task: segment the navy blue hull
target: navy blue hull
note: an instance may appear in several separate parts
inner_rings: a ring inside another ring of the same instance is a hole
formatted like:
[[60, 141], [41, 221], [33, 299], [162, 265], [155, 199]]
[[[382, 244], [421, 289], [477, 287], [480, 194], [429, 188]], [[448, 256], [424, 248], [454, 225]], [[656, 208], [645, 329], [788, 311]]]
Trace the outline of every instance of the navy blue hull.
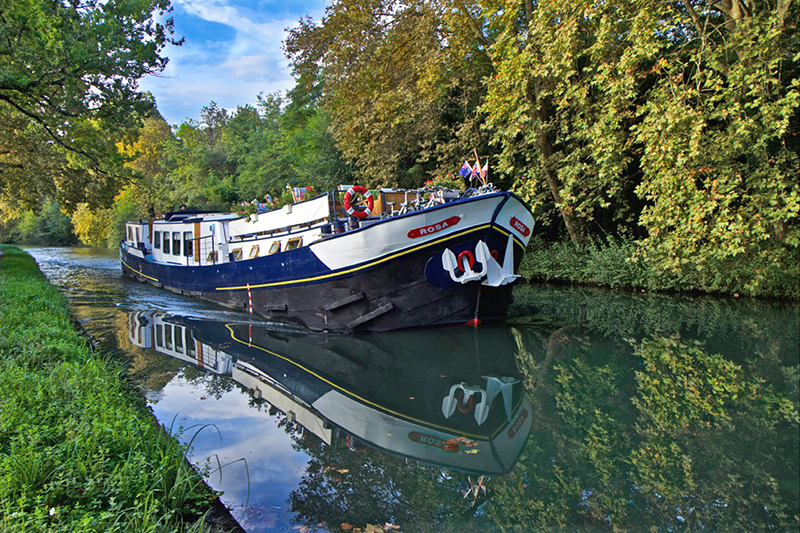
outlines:
[[[123, 273], [142, 282], [246, 311], [252, 312], [270, 320], [297, 324], [315, 331], [385, 331], [402, 328], [460, 324], [476, 320], [491, 321], [504, 319], [511, 297], [511, 284], [494, 288], [475, 282], [463, 284], [453, 282], [441, 267], [442, 252], [446, 247], [457, 255], [464, 250], [474, 251], [480, 239], [502, 258], [508, 242], [508, 233], [490, 224], [462, 231], [405, 251], [360, 265], [351, 265], [338, 271], [331, 271], [315, 256], [310, 247], [304, 247], [278, 254], [249, 260], [197, 267], [160, 264], [138, 256], [123, 245], [120, 250]], [[515, 241], [515, 271], [522, 257], [521, 244]]]

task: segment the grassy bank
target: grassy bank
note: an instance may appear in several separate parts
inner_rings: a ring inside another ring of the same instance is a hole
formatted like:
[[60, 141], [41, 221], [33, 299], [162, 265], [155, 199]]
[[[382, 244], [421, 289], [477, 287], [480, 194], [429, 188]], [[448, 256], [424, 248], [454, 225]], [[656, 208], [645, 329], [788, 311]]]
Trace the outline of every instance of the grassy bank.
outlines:
[[625, 289], [642, 289], [653, 291], [697, 292], [799, 300], [800, 296], [800, 273], [796, 257], [788, 260], [778, 268], [741, 260], [714, 265], [704, 270], [698, 270], [687, 267], [684, 272], [667, 272], [654, 267], [639, 253], [637, 243], [631, 239], [611, 238], [582, 246], [567, 242], [550, 243], [534, 238], [530, 243], [519, 272], [526, 278], [533, 281], [548, 281], [587, 284]]
[[64, 296], [44, 278], [32, 258], [17, 248], [3, 247], [5, 254], [0, 263], [0, 531], [178, 531], [203, 529], [211, 495], [184, 458], [184, 449], [158, 426], [143, 400], [130, 389], [122, 372], [91, 350], [85, 338], [74, 329]]

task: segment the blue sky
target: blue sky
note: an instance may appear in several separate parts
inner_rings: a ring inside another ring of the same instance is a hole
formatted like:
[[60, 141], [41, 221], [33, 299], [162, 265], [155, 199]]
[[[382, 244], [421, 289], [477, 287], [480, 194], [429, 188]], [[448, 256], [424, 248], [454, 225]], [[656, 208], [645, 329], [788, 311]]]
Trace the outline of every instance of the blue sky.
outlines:
[[324, 0], [281, 1], [277, 0], [172, 0], [176, 37], [185, 37], [185, 43], [180, 47], [169, 46], [164, 52], [171, 61], [160, 77], [148, 76], [141, 81], [140, 89], [154, 94], [161, 113], [169, 123], [176, 124], [188, 118], [198, 119], [202, 108], [212, 101], [232, 111], [237, 105], [254, 104], [258, 93], [267, 94], [290, 89], [294, 84], [282, 47], [287, 28], [296, 26], [301, 16], [309, 16], [319, 21], [324, 11]]

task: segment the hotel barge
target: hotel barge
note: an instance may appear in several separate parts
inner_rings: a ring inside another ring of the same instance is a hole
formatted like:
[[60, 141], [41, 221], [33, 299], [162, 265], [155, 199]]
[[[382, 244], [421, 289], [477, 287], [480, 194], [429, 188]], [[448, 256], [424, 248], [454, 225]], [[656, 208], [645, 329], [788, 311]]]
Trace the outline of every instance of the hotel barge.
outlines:
[[[503, 320], [511, 300], [511, 290], [535, 221], [529, 208], [516, 194], [487, 187], [465, 193], [440, 189], [409, 191], [383, 190], [371, 193], [360, 187], [349, 188], [342, 199], [336, 191], [270, 211], [245, 216], [184, 211], [169, 213], [160, 219], [127, 223], [126, 236], [119, 246], [123, 273], [139, 281], [256, 314], [272, 321], [296, 324], [315, 331], [347, 332], [376, 331]], [[364, 193], [366, 206], [360, 209], [351, 203], [355, 194]]]

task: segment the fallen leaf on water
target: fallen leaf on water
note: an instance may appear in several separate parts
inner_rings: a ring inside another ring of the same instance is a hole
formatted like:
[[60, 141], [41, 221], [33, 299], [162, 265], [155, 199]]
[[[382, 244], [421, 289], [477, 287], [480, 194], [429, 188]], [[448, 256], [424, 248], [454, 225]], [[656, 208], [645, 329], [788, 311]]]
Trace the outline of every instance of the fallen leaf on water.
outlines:
[[344, 531], [348, 531], [352, 530], [354, 526], [348, 523], [342, 523], [340, 526], [340, 528]]

